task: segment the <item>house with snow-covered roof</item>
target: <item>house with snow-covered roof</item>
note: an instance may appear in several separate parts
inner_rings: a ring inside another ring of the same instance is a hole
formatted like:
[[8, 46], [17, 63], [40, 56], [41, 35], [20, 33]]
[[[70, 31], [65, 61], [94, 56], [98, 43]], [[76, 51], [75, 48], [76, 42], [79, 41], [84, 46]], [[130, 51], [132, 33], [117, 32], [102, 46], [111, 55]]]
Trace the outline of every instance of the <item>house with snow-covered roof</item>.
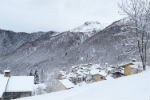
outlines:
[[132, 62], [121, 65], [120, 67], [124, 68], [124, 75], [127, 76], [133, 74], [140, 73], [142, 71], [141, 66], [141, 62], [137, 62], [134, 60], [132, 60]]
[[94, 69], [90, 71], [91, 76], [92, 74], [93, 81], [101, 81], [106, 79], [107, 73], [106, 74], [105, 70], [100, 70]]
[[11, 77], [10, 72], [9, 70], [5, 70], [4, 73], [4, 75], [0, 75], [0, 100], [7, 100], [14, 99], [18, 98], [23, 97], [31, 96], [33, 91], [34, 81], [34, 77], [32, 76], [12, 76]]
[[57, 90], [65, 90], [70, 89], [74, 87], [74, 85], [70, 80], [66, 79], [61, 79], [63, 80], [58, 80], [57, 84], [56, 85]]

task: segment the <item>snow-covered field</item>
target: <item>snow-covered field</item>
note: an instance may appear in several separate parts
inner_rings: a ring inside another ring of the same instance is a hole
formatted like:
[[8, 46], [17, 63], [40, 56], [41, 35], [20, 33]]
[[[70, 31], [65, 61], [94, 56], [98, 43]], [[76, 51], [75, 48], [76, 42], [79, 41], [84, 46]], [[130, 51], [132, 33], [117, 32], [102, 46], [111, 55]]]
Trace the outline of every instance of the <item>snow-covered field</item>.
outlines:
[[55, 92], [47, 94], [37, 96], [29, 97], [18, 99], [16, 100], [150, 100], [150, 81], [149, 74], [150, 76], [150, 71], [148, 68], [148, 70], [143, 72], [139, 74], [128, 76], [116, 79], [112, 79], [95, 83], [83, 85], [85, 86], [79, 86], [69, 90], [59, 91], [61, 92]]

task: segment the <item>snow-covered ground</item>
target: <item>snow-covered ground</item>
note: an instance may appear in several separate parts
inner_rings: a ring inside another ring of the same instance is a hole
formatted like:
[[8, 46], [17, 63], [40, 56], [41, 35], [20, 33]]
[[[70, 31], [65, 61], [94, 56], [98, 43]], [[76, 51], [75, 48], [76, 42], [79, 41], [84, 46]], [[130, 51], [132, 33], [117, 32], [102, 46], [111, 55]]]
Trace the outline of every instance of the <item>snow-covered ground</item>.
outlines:
[[148, 68], [148, 70], [138, 74], [124, 77], [116, 79], [112, 79], [95, 83], [83, 85], [84, 86], [80, 87], [79, 86], [69, 90], [59, 91], [61, 92], [55, 92], [47, 94], [37, 96], [29, 97], [18, 99], [16, 100], [149, 100], [150, 98], [150, 81], [149, 74], [150, 76], [150, 71]]

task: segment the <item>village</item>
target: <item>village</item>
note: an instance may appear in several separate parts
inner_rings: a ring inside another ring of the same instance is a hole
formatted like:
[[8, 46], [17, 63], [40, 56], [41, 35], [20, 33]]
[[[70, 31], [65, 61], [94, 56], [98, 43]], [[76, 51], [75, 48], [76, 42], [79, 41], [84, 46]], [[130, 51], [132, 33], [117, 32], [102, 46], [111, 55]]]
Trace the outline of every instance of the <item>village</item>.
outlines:
[[57, 88], [58, 86], [60, 90], [70, 89], [76, 86], [80, 86], [86, 84], [96, 82], [105, 80], [114, 79], [130, 75], [135, 74], [142, 72], [142, 68], [140, 62], [136, 62], [136, 60], [132, 60], [131, 62], [124, 64], [121, 65], [116, 67], [114, 66], [108, 66], [107, 62], [104, 67], [99, 64], [84, 64], [72, 66], [72, 68], [68, 71], [59, 71], [58, 76], [58, 81]]
[[[136, 60], [132, 60], [131, 62], [115, 67], [116, 66], [109, 66], [106, 62], [105, 66], [101, 66], [100, 64], [90, 64], [92, 63], [86, 64], [76, 65], [72, 66], [69, 70], [65, 71], [66, 70], [59, 71], [57, 74], [57, 83], [54, 85], [57, 87], [57, 91], [63, 90], [67, 90], [73, 88], [77, 86], [81, 86], [85, 84], [88, 84], [100, 81], [113, 79], [139, 73], [142, 72], [142, 68], [141, 67], [140, 62], [136, 62]], [[40, 83], [35, 83], [35, 77], [33, 76], [11, 76], [11, 74], [10, 70], [4, 70], [4, 75], [0, 75], [0, 100], [7, 100], [19, 98], [24, 97], [33, 96], [38, 89], [36, 89], [40, 87], [36, 86]], [[25, 86], [22, 86], [23, 85]]]

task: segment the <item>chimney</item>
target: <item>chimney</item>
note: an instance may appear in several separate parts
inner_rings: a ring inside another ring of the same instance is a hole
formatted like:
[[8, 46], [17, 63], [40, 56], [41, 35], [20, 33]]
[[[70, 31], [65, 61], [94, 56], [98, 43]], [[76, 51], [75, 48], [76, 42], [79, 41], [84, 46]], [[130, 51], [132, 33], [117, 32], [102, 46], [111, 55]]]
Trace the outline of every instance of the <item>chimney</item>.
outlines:
[[10, 77], [10, 70], [4, 70], [4, 76], [6, 77]]
[[108, 73], [108, 63], [105, 63], [105, 72]]

